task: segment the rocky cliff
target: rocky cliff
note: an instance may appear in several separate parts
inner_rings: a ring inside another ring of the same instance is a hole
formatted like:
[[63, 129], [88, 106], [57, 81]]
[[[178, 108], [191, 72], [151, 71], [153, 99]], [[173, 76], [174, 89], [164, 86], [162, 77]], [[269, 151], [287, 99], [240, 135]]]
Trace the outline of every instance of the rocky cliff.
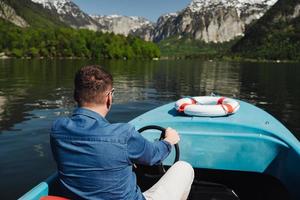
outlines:
[[20, 27], [24, 27], [23, 28], [30, 26], [29, 25], [23, 18], [18, 15], [17, 14], [15, 10], [10, 6], [3, 1], [0, 0], [0, 18], [1, 18], [14, 24]]
[[159, 41], [171, 36], [178, 36], [176, 37], [188, 36], [195, 39], [207, 42], [222, 42], [229, 41], [244, 34], [245, 30], [249, 24], [258, 19], [277, 1], [275, 0], [202, 0], [194, 0], [184, 9], [176, 13], [165, 15], [160, 17], [155, 28], [153, 36], [154, 41]]
[[140, 17], [134, 17], [130, 16], [130, 17], [126, 16], [114, 15], [102, 16], [104, 15], [92, 15], [94, 16], [90, 16], [103, 28], [101, 30], [104, 32], [112, 32], [116, 34], [122, 34], [126, 36], [131, 35], [139, 36], [141, 38], [147, 41], [151, 40], [152, 38], [152, 32], [154, 28], [154, 24], [148, 20], [144, 18]]

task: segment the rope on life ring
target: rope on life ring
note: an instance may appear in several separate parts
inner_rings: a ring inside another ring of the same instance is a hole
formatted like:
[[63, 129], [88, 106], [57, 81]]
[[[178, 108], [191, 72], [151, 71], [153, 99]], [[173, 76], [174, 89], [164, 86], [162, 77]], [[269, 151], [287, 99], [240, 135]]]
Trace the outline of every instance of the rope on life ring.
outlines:
[[233, 114], [238, 110], [240, 106], [238, 102], [238, 101], [235, 100], [230, 98], [224, 97], [204, 96], [200, 96], [198, 97], [182, 98], [175, 103], [175, 109], [179, 112], [184, 113], [188, 115], [195, 116], [224, 116], [228, 115]]

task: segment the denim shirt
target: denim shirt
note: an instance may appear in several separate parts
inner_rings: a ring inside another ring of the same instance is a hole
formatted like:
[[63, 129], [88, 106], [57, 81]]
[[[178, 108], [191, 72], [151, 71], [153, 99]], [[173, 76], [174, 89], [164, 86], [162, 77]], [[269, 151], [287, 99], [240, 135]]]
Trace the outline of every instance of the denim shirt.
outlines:
[[165, 141], [156, 141], [152, 143], [145, 139], [135, 130], [133, 126], [127, 123], [122, 123], [110, 124], [107, 120], [97, 113], [87, 109], [81, 108], [77, 108], [70, 118], [60, 118], [53, 123], [50, 139], [53, 155], [57, 165], [60, 185], [65, 196], [74, 199], [87, 199], [91, 200], [110, 199], [123, 199], [136, 200], [145, 199], [141, 191], [136, 182], [136, 177], [132, 169], [133, 163], [138, 163], [148, 165], [152, 165], [162, 161], [167, 157], [171, 150], [171, 145]]

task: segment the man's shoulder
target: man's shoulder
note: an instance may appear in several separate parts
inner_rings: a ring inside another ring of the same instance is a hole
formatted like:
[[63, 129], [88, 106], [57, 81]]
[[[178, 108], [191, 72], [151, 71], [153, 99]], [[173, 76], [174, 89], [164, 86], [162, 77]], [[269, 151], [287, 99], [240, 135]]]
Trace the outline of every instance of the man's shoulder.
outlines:
[[70, 119], [67, 117], [61, 117], [57, 118], [57, 119], [53, 121], [51, 129], [53, 133], [54, 130], [54, 132], [59, 130], [63, 127], [61, 126], [65, 126], [68, 122]]

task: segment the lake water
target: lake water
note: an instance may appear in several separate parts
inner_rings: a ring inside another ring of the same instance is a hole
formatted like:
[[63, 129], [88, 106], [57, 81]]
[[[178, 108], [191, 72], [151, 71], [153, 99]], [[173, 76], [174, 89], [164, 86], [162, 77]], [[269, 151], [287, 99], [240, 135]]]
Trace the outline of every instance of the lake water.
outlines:
[[112, 122], [126, 122], [143, 113], [156, 107], [178, 99], [184, 96], [195, 96], [215, 94], [241, 99], [256, 105], [270, 113], [283, 123], [299, 140], [300, 136], [300, 64], [294, 63], [272, 63], [222, 62], [194, 60], [154, 61], [106, 61], [70, 60], [0, 60], [0, 192], [0, 199], [15, 199], [55, 171], [55, 166], [49, 147], [49, 131], [52, 121], [57, 117], [70, 114], [75, 105], [72, 99], [74, 73], [82, 66], [92, 64], [100, 64], [109, 70], [114, 78], [114, 86], [116, 90], [114, 98], [114, 105], [108, 118]]

